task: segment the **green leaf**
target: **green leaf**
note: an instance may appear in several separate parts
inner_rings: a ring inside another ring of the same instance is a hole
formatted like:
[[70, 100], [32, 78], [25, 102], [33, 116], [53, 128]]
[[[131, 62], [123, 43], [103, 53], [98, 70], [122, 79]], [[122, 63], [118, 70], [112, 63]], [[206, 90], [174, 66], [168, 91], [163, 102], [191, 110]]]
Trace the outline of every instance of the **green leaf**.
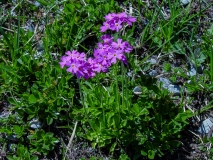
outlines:
[[28, 99], [29, 103], [32, 104], [37, 102], [38, 101], [34, 95], [32, 94], [31, 94]]
[[147, 152], [146, 152], [142, 150], [141, 151], [141, 155], [146, 156], [147, 156]]
[[10, 97], [9, 99], [8, 97], [8, 102], [13, 105], [17, 105], [17, 101], [15, 101], [15, 99]]
[[211, 143], [212, 145], [213, 143], [213, 137], [210, 137], [209, 140]]
[[64, 9], [64, 11], [66, 14], [73, 13], [75, 9], [74, 5], [72, 4], [67, 4]]
[[14, 132], [17, 134], [21, 132], [22, 131], [20, 127], [21, 126], [14, 125], [13, 128], [14, 128]]
[[120, 155], [118, 160], [129, 160], [131, 159], [127, 156], [129, 155], [124, 154], [122, 154]]
[[153, 150], [149, 150], [148, 153], [148, 158], [150, 159], [154, 159], [155, 155], [155, 152]]
[[115, 142], [111, 145], [110, 150], [110, 152], [114, 152], [115, 148], [117, 144], [117, 142]]
[[50, 125], [51, 125], [53, 121], [53, 117], [52, 119], [49, 115], [46, 119], [47, 120], [47, 124]]
[[38, 160], [38, 157], [36, 156], [34, 156], [30, 159], [33, 160]]

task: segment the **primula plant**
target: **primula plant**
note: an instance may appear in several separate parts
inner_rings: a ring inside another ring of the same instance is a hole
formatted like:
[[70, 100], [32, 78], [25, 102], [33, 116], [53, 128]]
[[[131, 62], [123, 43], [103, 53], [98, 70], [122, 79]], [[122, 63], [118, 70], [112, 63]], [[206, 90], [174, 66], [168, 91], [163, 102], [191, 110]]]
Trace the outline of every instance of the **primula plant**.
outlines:
[[[136, 81], [138, 84], [143, 85], [143, 94], [136, 98], [131, 91], [132, 86], [130, 79], [126, 75], [125, 65], [128, 66], [128, 61], [126, 55], [130, 53], [134, 48], [126, 41], [118, 37], [117, 39], [112, 34], [114, 30], [120, 35], [120, 31], [124, 29], [124, 25], [131, 26], [133, 22], [136, 22], [136, 18], [131, 17], [124, 12], [118, 14], [114, 13], [107, 14], [105, 17], [106, 20], [100, 28], [101, 32], [105, 32], [109, 30], [111, 34], [105, 34], [101, 36], [101, 42], [99, 42], [94, 50], [93, 57], [87, 57], [86, 53], [81, 53], [75, 50], [66, 52], [61, 58], [60, 64], [61, 68], [67, 67], [66, 71], [71, 73], [77, 77], [79, 85], [82, 108], [76, 107], [71, 114], [72, 117], [76, 117], [76, 120], [80, 120], [84, 130], [79, 129], [78, 135], [92, 141], [92, 146], [107, 147], [112, 154], [118, 149], [122, 149], [120, 153], [125, 153], [124, 148], [129, 147], [134, 148], [134, 155], [135, 159], [144, 156], [153, 159], [155, 155], [162, 156], [164, 150], [168, 150], [172, 151], [173, 147], [177, 147], [179, 144], [176, 137], [180, 137], [180, 132], [187, 123], [186, 120], [189, 117], [178, 107], [176, 107], [169, 97], [168, 92], [161, 92], [159, 88], [155, 85], [156, 81], [154, 78], [147, 81], [147, 79], [143, 74]], [[97, 75], [102, 73], [109, 76], [111, 83], [101, 83], [100, 75]], [[90, 81], [90, 78], [94, 78], [97, 83], [95, 84]], [[119, 76], [119, 68], [121, 68], [122, 76]], [[122, 62], [120, 67], [118, 62]], [[89, 123], [89, 127], [84, 126]], [[81, 134], [81, 132], [86, 132], [86, 134]]]

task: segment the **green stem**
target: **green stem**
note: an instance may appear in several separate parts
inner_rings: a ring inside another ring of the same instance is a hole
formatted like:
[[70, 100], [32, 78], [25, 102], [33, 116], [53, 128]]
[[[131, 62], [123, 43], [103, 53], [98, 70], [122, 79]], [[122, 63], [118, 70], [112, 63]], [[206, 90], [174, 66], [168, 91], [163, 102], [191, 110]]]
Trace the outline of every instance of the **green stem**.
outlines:
[[79, 88], [80, 96], [84, 110], [85, 114], [87, 118], [88, 122], [93, 130], [94, 130], [92, 125], [90, 123], [89, 116], [86, 109], [84, 102], [84, 99], [82, 91], [80, 79], [78, 77], [77, 79], [79, 86]]
[[101, 106], [103, 114], [103, 120], [105, 125], [105, 110], [103, 106], [103, 96], [102, 92], [103, 94], [102, 90], [101, 92], [102, 88], [100, 81], [100, 76], [99, 75], [101, 74], [96, 75], [98, 76], [98, 86], [99, 92], [101, 99]]
[[[119, 120], [119, 125], [121, 121], [120, 112], [120, 104], [119, 93], [120, 95], [119, 90], [118, 83], [117, 70], [117, 63], [115, 66], [115, 78], [116, 84], [115, 82], [116, 87], [115, 90], [115, 94], [117, 106], [116, 108], [118, 108]], [[117, 127], [119, 127], [118, 125]]]

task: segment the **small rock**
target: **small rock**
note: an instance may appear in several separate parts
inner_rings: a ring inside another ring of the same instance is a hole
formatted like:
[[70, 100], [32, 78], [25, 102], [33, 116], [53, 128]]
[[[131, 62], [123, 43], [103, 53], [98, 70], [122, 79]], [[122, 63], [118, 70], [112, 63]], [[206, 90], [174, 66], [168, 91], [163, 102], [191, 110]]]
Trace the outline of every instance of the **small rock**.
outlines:
[[165, 78], [160, 77], [159, 79], [161, 83], [162, 81], [163, 85], [163, 88], [168, 89], [168, 87], [171, 83], [172, 85], [171, 81]]
[[4, 112], [6, 111], [0, 113], [0, 119], [8, 118], [11, 113], [9, 112]]
[[197, 68], [197, 72], [196, 69], [195, 65], [191, 64], [189, 66], [189, 72], [187, 72], [187, 75], [190, 76], [195, 76], [197, 73], [202, 74], [203, 72], [203, 67], [202, 66], [198, 66]]
[[189, 72], [187, 72], [187, 75], [190, 76], [195, 76], [196, 74], [196, 67], [195, 69], [194, 65], [190, 64], [189, 68]]
[[25, 29], [31, 31], [29, 32], [34, 32], [35, 28], [34, 24], [31, 22], [27, 22], [27, 25], [24, 27]]
[[179, 95], [180, 95], [181, 89], [179, 85], [170, 85], [169, 84], [168, 89], [171, 94], [172, 92], [174, 96]]
[[133, 89], [133, 93], [137, 95], [141, 94], [142, 92], [141, 86], [137, 86]]
[[13, 135], [6, 136], [6, 140], [7, 139], [11, 141], [16, 142], [18, 141], [17, 135], [13, 134]]
[[36, 7], [40, 7], [41, 5], [39, 2], [35, 1], [34, 4]]
[[166, 89], [171, 93], [173, 93], [174, 96], [179, 95], [181, 91], [181, 89], [179, 85], [173, 85], [170, 80], [169, 80], [165, 78], [159, 78], [160, 82], [164, 83], [163, 84], [163, 86], [162, 87]]
[[133, 73], [134, 75], [133, 71], [128, 71], [127, 74], [128, 77], [133, 77]]
[[157, 71], [155, 70], [151, 70], [149, 73], [150, 76], [155, 77], [157, 75]]
[[192, 1], [190, 0], [180, 0], [181, 4], [183, 5], [187, 5]]
[[157, 63], [156, 59], [152, 58], [148, 61], [152, 64], [156, 64]]
[[[204, 134], [208, 134], [208, 133], [213, 125], [213, 123], [209, 117], [208, 119], [204, 120], [201, 124], [198, 130], [199, 133], [203, 135]], [[213, 134], [212, 135], [213, 137]]]
[[34, 120], [30, 121], [30, 128], [34, 129], [38, 129], [42, 127], [41, 122], [37, 121], [39, 120], [32, 119]]

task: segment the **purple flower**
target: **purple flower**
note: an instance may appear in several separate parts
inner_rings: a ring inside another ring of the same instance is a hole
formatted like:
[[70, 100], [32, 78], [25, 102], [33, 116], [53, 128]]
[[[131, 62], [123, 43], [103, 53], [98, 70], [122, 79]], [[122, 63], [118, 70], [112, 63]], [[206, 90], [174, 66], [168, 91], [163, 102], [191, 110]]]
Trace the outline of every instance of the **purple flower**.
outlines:
[[113, 23], [111, 23], [109, 28], [112, 30], [116, 30], [117, 33], [122, 27], [121, 23], [122, 25], [122, 22], [120, 20], [118, 21], [116, 23], [116, 21]]
[[131, 26], [133, 22], [136, 22], [136, 18], [129, 16], [123, 21], [125, 22], [129, 25]]
[[106, 45], [99, 42], [98, 45], [98, 50], [96, 50], [100, 53], [102, 53], [108, 50], [110, 47], [109, 45]]
[[127, 16], [126, 12], [120, 12], [122, 13], [118, 13], [117, 16], [120, 21], [125, 22], [125, 21], [127, 17]]
[[103, 32], [104, 32], [109, 29], [110, 26], [111, 25], [106, 22], [105, 22], [102, 24], [104, 25], [100, 27], [102, 33]]
[[122, 12], [120, 13], [116, 13], [118, 14], [112, 13], [107, 14], [104, 18], [105, 18], [106, 22], [105, 21], [102, 27], [101, 25], [101, 32], [104, 32], [109, 29], [114, 31], [114, 29], [117, 33], [122, 27], [122, 23], [127, 23], [128, 25], [132, 25], [133, 22], [136, 22], [136, 18], [130, 16], [125, 13], [127, 12]]
[[99, 74], [102, 70], [102, 72], [107, 72], [108, 71], [108, 67], [103, 65], [99, 63], [96, 63], [95, 66], [94, 71], [98, 72]]
[[60, 59], [61, 61], [59, 63], [61, 68], [65, 68], [64, 67], [69, 60], [70, 62], [70, 57], [66, 56], [62, 56]]
[[70, 60], [72, 61], [67, 62], [66, 66], [68, 67], [67, 72], [69, 72], [73, 74], [76, 74], [79, 70], [81, 66], [81, 63], [75, 60]]
[[113, 37], [109, 36], [111, 35], [105, 34], [107, 35], [102, 35], [101, 38], [103, 41], [105, 45], [111, 45], [112, 41], [113, 41]]
[[121, 60], [124, 64], [128, 64], [126, 56], [123, 54]]
[[124, 52], [129, 53], [133, 50], [132, 46], [127, 42], [125, 40], [124, 44], [125, 42], [124, 51]]
[[106, 54], [102, 54], [95, 58], [96, 61], [101, 64], [105, 66], [109, 66], [110, 65], [108, 57], [108, 53], [104, 53]]
[[112, 64], [113, 62], [114, 64], [117, 62], [117, 58], [119, 60], [122, 60], [123, 56], [123, 54], [122, 50], [119, 50], [111, 49], [109, 53], [108, 57]]
[[115, 13], [110, 13], [108, 14], [104, 17], [107, 22], [113, 20], [113, 18], [117, 16]]
[[69, 51], [65, 52], [65, 54], [72, 57], [74, 55], [80, 53], [78, 51], [74, 50], [71, 52]]
[[82, 53], [77, 52], [77, 53], [73, 55], [73, 59], [77, 60], [78, 61], [85, 61], [86, 60], [86, 56], [85, 53], [82, 52]]
[[122, 42], [122, 39], [118, 38], [117, 40], [117, 44], [116, 42], [112, 42], [112, 47], [116, 48], [114, 49], [119, 49], [123, 50], [124, 49], [126, 44], [124, 43], [126, 42]]

